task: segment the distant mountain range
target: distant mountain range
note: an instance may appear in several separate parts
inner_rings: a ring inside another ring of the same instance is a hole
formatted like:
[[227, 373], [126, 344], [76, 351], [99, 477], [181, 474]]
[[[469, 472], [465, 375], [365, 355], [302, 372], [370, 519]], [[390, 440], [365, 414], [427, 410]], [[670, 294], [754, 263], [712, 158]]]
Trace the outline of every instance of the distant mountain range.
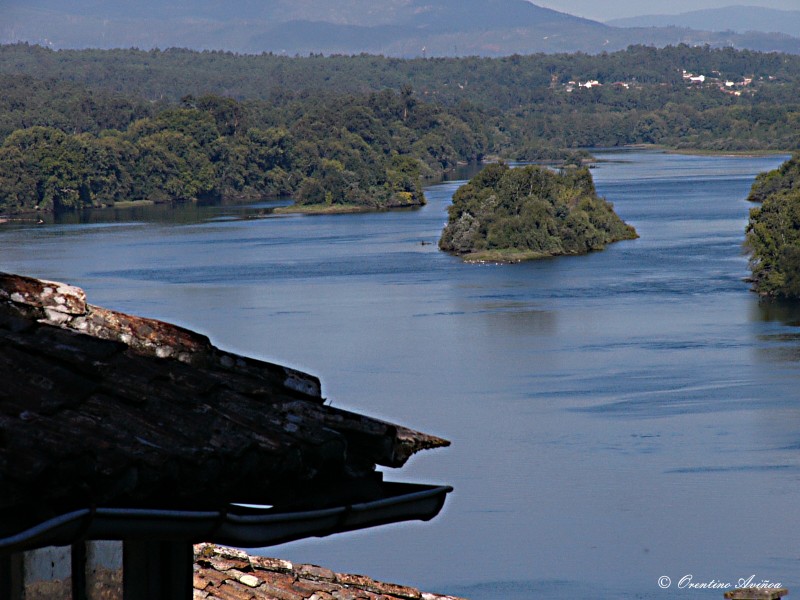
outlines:
[[616, 27], [537, 6], [525, 0], [299, 0], [156, 0], [73, 0], [4, 0], [0, 8], [0, 43], [26, 41], [56, 48], [157, 48], [180, 47], [253, 53], [268, 52], [293, 54], [326, 53], [356, 54], [361, 52], [404, 57], [416, 56], [499, 55], [582, 51], [592, 53], [622, 49], [632, 44], [662, 46], [678, 44], [724, 46], [800, 54], [800, 38], [780, 33], [736, 33], [677, 27]]
[[765, 33], [776, 32], [800, 38], [800, 10], [780, 10], [751, 6], [730, 6], [724, 8], [700, 10], [673, 15], [648, 15], [607, 21], [607, 25], [619, 27], [686, 27], [717, 32], [728, 31], [741, 32], [756, 31]]

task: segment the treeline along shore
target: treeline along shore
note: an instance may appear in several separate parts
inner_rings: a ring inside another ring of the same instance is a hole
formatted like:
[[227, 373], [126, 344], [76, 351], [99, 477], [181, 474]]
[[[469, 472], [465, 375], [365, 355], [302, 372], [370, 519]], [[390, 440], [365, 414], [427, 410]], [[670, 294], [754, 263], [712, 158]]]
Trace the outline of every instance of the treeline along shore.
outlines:
[[291, 57], [180, 50], [107, 50], [53, 51], [25, 44], [0, 46], [0, 214], [34, 210], [57, 211], [135, 201], [176, 201], [224, 196], [291, 195], [304, 210], [368, 210], [422, 205], [420, 179], [488, 156], [514, 160], [554, 160], [577, 164], [585, 157], [578, 149], [636, 144], [658, 144], [673, 148], [731, 151], [791, 150], [800, 146], [800, 56], [682, 46], [660, 49], [637, 47], [607, 55], [538, 55], [501, 58], [398, 59], [364, 55]]
[[748, 199], [761, 205], [751, 210], [746, 236], [746, 246], [750, 254], [753, 289], [765, 297], [800, 299], [800, 152], [776, 169], [759, 175], [753, 185]]
[[[68, 210], [140, 201], [162, 202], [211, 199], [223, 196], [251, 197], [292, 195], [299, 207], [379, 209], [422, 205], [421, 176], [436, 174], [461, 162], [479, 160], [488, 144], [486, 129], [474, 110], [450, 111], [432, 104], [416, 104], [411, 91], [374, 93], [360, 96], [334, 95], [247, 102], [219, 96], [183, 97], [180, 102], [148, 105], [140, 100], [67, 88], [73, 95], [64, 96], [60, 84], [42, 84], [5, 75], [5, 97], [16, 93], [22, 103], [27, 89], [38, 85], [51, 95], [51, 122], [11, 130], [0, 146], [0, 212]], [[129, 122], [125, 123], [108, 105], [122, 106]], [[64, 126], [72, 118], [83, 119], [83, 127]]]

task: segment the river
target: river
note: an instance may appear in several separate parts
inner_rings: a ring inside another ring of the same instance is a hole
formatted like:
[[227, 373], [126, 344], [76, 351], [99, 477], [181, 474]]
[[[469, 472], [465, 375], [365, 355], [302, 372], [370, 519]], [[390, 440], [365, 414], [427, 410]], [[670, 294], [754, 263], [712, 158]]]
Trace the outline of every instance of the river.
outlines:
[[[744, 200], [755, 173], [776, 167], [785, 157], [686, 156], [639, 150], [605, 153], [593, 173], [598, 190], [642, 236], [587, 256], [557, 258], [516, 265], [467, 265], [435, 248], [456, 181], [427, 188], [428, 206], [411, 211], [331, 216], [271, 216], [271, 204], [106, 211], [46, 224], [5, 226], [0, 232], [0, 269], [79, 284], [94, 304], [175, 322], [208, 334], [217, 345], [319, 374], [331, 403], [449, 438], [453, 447], [416, 456], [402, 471], [387, 473], [387, 479], [452, 484], [455, 489], [440, 517], [428, 523], [411, 523], [265, 549], [263, 553], [479, 600], [547, 598], [722, 598], [722, 592], [678, 587], [686, 575], [696, 584], [773, 581], [800, 591], [800, 403], [800, 311], [790, 306], [762, 305], [743, 280], [749, 273], [741, 242], [750, 206]], [[663, 575], [672, 579], [668, 592], [657, 585]]]

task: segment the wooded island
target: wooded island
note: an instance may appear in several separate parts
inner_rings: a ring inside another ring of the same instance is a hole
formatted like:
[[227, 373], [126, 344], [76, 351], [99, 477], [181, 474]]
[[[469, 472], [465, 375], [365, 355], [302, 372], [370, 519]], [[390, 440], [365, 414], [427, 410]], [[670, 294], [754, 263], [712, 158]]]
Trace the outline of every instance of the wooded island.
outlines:
[[615, 213], [611, 204], [597, 196], [591, 174], [587, 168], [565, 170], [558, 174], [544, 167], [532, 166], [512, 169], [503, 163], [488, 166], [455, 193], [449, 212], [449, 220], [439, 241], [440, 249], [460, 255], [470, 262], [516, 262], [552, 256], [583, 254], [604, 248], [607, 243], [638, 237], [633, 227], [624, 223]]

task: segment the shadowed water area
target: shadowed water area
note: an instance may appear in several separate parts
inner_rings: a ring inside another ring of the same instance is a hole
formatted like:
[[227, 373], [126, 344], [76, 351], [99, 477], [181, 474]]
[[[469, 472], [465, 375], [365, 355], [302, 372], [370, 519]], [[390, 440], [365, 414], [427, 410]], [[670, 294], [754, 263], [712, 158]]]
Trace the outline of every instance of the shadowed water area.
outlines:
[[[453, 447], [419, 456], [389, 479], [450, 484], [456, 488], [438, 519], [264, 549], [262, 553], [481, 600], [532, 598], [722, 598], [722, 591], [678, 589], [678, 581], [738, 583], [739, 578], [780, 582], [794, 591], [800, 589], [800, 403], [800, 309], [792, 305], [761, 304], [742, 279], [749, 275], [742, 245], [749, 206], [744, 200], [756, 173], [776, 167], [785, 157], [710, 157], [631, 151], [605, 154], [593, 173], [598, 191], [642, 237], [587, 256], [557, 258], [516, 265], [467, 265], [435, 248], [457, 181], [427, 188], [428, 206], [412, 211], [336, 216], [272, 216], [271, 204], [104, 211], [42, 224], [9, 224], [0, 229], [0, 270], [66, 281], [85, 288], [93, 304], [175, 322], [205, 333], [220, 347], [293, 366], [322, 376], [324, 392], [334, 404], [452, 439]], [[656, 581], [665, 574], [673, 580], [667, 592]]]

